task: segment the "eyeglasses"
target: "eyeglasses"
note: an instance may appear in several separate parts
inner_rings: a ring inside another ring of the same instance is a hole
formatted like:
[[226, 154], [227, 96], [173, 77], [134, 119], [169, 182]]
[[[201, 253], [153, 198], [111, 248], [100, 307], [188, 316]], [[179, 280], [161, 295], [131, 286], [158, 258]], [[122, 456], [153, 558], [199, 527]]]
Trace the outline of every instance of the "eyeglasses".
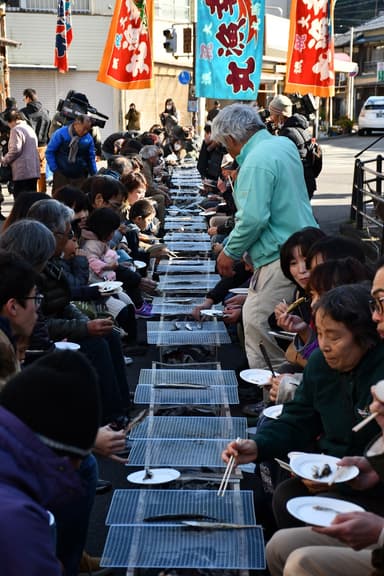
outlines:
[[27, 296], [22, 298], [22, 300], [30, 300], [28, 299], [34, 300], [36, 310], [37, 309], [39, 309], [41, 305], [44, 298], [44, 295], [38, 293], [33, 296]]
[[369, 307], [372, 314], [376, 312], [376, 313], [380, 314], [384, 314], [384, 303], [383, 305], [384, 300], [384, 296], [379, 298], [374, 298], [370, 300], [369, 301]]
[[73, 239], [74, 238], [74, 234], [73, 230], [69, 230], [68, 232], [55, 232], [55, 235], [57, 235], [65, 237], [69, 240]]

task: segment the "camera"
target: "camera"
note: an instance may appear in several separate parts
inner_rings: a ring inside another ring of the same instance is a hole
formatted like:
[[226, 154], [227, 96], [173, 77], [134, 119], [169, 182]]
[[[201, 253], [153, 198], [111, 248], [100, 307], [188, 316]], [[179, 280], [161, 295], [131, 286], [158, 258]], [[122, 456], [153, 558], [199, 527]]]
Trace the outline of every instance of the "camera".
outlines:
[[307, 94], [303, 96], [295, 93], [291, 95], [291, 99], [293, 103], [295, 108], [295, 112], [299, 113], [305, 116], [309, 120], [313, 120], [316, 114], [317, 108], [316, 100], [312, 94]]
[[[88, 99], [85, 94], [75, 92], [72, 90], [67, 93], [65, 100], [60, 99], [57, 106], [57, 111], [60, 112], [62, 124], [67, 124], [75, 119], [78, 115], [87, 115], [90, 119], [93, 127], [94, 125], [103, 129], [109, 117], [101, 113], [95, 108], [90, 105]], [[92, 115], [100, 116], [98, 118]]]

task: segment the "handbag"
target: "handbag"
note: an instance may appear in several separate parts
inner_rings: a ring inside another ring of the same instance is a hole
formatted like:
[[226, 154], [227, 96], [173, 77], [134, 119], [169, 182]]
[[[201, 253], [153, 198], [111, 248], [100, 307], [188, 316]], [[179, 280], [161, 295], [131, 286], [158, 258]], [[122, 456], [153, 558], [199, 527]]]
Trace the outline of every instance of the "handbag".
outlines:
[[12, 181], [12, 171], [10, 166], [8, 165], [0, 165], [0, 183], [8, 183], [11, 179]]

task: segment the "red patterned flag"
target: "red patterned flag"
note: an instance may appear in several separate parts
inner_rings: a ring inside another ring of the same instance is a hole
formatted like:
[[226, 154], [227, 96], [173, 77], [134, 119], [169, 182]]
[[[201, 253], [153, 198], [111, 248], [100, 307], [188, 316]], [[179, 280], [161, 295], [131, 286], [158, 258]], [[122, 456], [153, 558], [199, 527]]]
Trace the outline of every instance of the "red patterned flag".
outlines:
[[56, 35], [55, 55], [54, 62], [55, 67], [57, 67], [58, 71], [64, 73], [68, 71], [68, 62], [67, 51], [72, 41], [73, 36], [71, 18], [71, 0], [58, 0], [57, 16]]
[[153, 76], [152, 45], [153, 0], [117, 0], [115, 7], [97, 80], [120, 89], [136, 89], [151, 88]]
[[285, 92], [290, 93], [297, 92], [304, 95], [310, 91], [313, 95], [323, 97], [334, 96], [334, 55], [333, 32], [333, 16], [334, 0], [292, 0], [290, 18], [290, 30]]

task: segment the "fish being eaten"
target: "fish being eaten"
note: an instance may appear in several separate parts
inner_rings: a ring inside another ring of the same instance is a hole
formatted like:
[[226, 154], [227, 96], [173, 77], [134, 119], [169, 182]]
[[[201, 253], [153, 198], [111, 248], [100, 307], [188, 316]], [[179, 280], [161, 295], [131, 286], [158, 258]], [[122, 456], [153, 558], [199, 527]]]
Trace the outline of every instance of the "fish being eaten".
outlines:
[[314, 479], [321, 479], [329, 476], [332, 474], [332, 470], [329, 464], [325, 463], [322, 467], [316, 466], [316, 465], [312, 467], [312, 475]]

